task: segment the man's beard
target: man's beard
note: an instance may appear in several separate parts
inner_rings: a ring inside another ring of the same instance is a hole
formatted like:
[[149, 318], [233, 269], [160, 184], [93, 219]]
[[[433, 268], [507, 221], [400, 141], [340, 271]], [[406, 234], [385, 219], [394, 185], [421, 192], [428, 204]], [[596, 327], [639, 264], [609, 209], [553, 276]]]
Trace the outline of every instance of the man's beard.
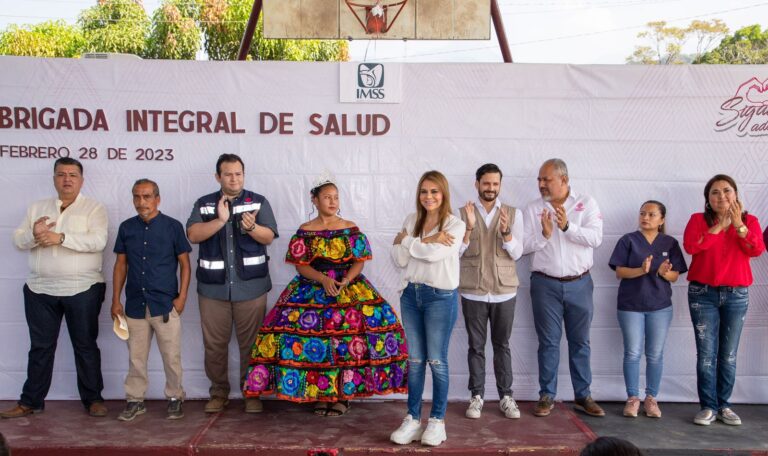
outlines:
[[[491, 202], [495, 201], [498, 195], [498, 192], [490, 191], [486, 191], [488, 192], [480, 192], [479, 197], [483, 200], [487, 202]], [[490, 194], [493, 196], [489, 197], [485, 195]]]

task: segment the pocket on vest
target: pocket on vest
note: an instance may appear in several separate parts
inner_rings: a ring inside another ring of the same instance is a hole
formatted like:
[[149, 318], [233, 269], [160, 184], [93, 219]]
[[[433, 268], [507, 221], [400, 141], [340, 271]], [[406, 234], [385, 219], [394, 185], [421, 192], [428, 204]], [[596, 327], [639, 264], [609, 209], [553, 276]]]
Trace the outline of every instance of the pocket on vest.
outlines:
[[519, 283], [514, 266], [497, 266], [496, 268], [499, 281], [503, 286], [518, 286]]
[[460, 283], [459, 287], [465, 289], [474, 289], [478, 287], [480, 283], [480, 273], [479, 268], [474, 266], [468, 267], [460, 267]]

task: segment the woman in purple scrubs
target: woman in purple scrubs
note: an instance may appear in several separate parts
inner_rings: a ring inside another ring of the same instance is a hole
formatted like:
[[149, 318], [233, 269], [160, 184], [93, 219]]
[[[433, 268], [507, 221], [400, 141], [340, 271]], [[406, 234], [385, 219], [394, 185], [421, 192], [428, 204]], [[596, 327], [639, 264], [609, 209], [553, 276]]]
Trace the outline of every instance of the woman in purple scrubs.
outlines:
[[622, 331], [624, 346], [623, 371], [628, 398], [623, 413], [626, 417], [636, 417], [640, 406], [639, 391], [640, 359], [644, 348], [646, 359], [646, 381], [644, 410], [647, 417], [660, 418], [661, 412], [656, 400], [663, 370], [663, 349], [672, 318], [671, 283], [677, 281], [679, 274], [687, 271], [687, 266], [679, 245], [676, 239], [664, 233], [666, 209], [662, 203], [651, 200], [642, 204], [639, 215], [639, 229], [622, 237], [618, 242], [612, 254], [609, 264], [621, 280], [618, 293], [618, 320]]

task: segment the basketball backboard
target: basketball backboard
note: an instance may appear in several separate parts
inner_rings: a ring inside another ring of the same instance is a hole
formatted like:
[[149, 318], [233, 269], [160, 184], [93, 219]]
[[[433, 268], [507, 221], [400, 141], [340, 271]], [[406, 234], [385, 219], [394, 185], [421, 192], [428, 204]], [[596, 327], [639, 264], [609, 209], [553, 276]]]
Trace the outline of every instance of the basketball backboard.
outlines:
[[321, 39], [380, 39], [457, 40], [490, 40], [490, 0], [263, 0], [264, 34], [266, 38]]

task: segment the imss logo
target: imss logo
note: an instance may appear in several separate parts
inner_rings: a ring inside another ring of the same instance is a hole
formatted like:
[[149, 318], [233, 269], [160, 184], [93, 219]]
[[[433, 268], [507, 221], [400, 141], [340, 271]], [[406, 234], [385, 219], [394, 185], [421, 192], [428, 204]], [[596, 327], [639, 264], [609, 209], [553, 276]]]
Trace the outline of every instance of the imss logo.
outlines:
[[373, 99], [380, 100], [385, 98], [384, 80], [384, 68], [383, 64], [371, 63], [363, 63], [358, 66], [358, 85], [356, 93], [357, 99]]

